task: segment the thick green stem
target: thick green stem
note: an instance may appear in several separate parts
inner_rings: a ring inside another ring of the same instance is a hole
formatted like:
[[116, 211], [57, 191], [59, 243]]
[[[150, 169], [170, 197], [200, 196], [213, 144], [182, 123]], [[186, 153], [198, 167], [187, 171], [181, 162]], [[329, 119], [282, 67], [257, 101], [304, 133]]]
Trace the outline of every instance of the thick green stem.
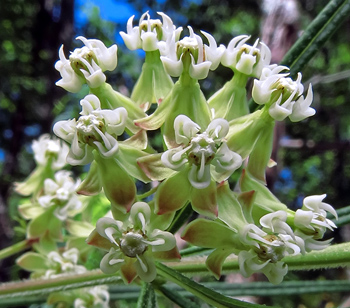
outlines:
[[[26, 296], [41, 295], [46, 293], [105, 284], [113, 284], [122, 282], [121, 277], [114, 275], [107, 275], [98, 270], [79, 275], [58, 277], [49, 280], [45, 279], [31, 280], [13, 283], [4, 284], [0, 286], [0, 299], [16, 296]], [[326, 268], [333, 268], [350, 266], [350, 243], [345, 243], [331, 246], [321, 251], [314, 251], [305, 255], [291, 256], [283, 259], [288, 266], [289, 270], [306, 270]], [[206, 257], [197, 257], [191, 258], [186, 258], [179, 262], [170, 262], [164, 263], [170, 268], [184, 274], [195, 275], [208, 273], [205, 263]], [[223, 266], [223, 272], [231, 272], [238, 271], [239, 267], [237, 257], [232, 256], [227, 259]]]

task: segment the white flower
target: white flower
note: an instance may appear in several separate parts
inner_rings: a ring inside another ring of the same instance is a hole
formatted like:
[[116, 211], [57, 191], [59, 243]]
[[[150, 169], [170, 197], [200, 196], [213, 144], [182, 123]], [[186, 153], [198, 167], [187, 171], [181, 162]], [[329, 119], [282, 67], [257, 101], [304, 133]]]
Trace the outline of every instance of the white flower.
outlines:
[[313, 100], [313, 93], [311, 84], [310, 83], [306, 97], [304, 100], [304, 96], [300, 96], [298, 100], [294, 104], [292, 113], [289, 117], [292, 122], [296, 122], [301, 121], [308, 117], [312, 116], [316, 113], [315, 109], [311, 108], [310, 106]]
[[94, 286], [96, 287], [86, 289], [86, 288], [81, 290], [84, 294], [83, 293], [82, 298], [76, 298], [74, 301], [74, 308], [109, 308], [109, 301], [110, 297], [107, 286]]
[[37, 164], [41, 166], [45, 166], [49, 161], [51, 164], [51, 168], [54, 170], [58, 170], [62, 168], [66, 165], [66, 158], [69, 151], [69, 147], [64, 143], [62, 141], [55, 138], [51, 138], [48, 134], [43, 134], [45, 135], [40, 136], [38, 140], [33, 141], [32, 147], [34, 154], [34, 158]]
[[182, 145], [176, 148], [171, 149], [163, 153], [161, 157], [162, 163], [167, 167], [174, 170], [179, 171], [187, 165], [189, 169], [188, 178], [192, 186], [198, 189], [203, 189], [209, 186], [212, 175], [217, 182], [225, 180], [237, 169], [242, 165], [242, 157], [228, 148], [224, 139], [228, 132], [229, 126], [227, 121], [221, 118], [213, 120], [203, 133], [199, 133], [200, 129], [199, 125], [195, 123], [185, 115], [180, 115], [174, 120], [175, 138], [176, 142]]
[[314, 239], [321, 239], [327, 229], [332, 231], [337, 228], [333, 221], [327, 218], [327, 212], [331, 213], [336, 219], [338, 218], [337, 214], [334, 208], [330, 205], [321, 201], [326, 197], [326, 194], [321, 195], [308, 196], [304, 200], [302, 209], [297, 210], [295, 214], [294, 221], [295, 226], [301, 230], [304, 234], [308, 235], [312, 235]]
[[270, 262], [270, 260], [262, 261], [252, 249], [248, 251], [243, 251], [239, 252], [238, 257], [240, 272], [244, 277], [248, 277], [255, 273], [259, 272], [264, 273], [271, 283], [278, 284], [282, 282], [284, 277], [288, 272], [288, 267], [283, 261], [279, 261], [274, 263]]
[[79, 92], [84, 82], [81, 77], [78, 76], [73, 69], [69, 60], [65, 57], [63, 49], [63, 45], [62, 45], [59, 50], [59, 56], [60, 60], [55, 63], [55, 69], [60, 72], [62, 79], [56, 82], [56, 85], [61, 87], [68, 91], [69, 92], [75, 93]]
[[122, 107], [111, 110], [105, 110], [100, 108], [100, 100], [94, 95], [87, 95], [80, 103], [82, 107], [81, 115], [77, 121], [75, 119], [66, 121], [57, 122], [54, 126], [53, 130], [56, 135], [71, 144], [71, 147], [66, 161], [72, 165], [80, 165], [90, 163], [93, 159], [92, 149], [97, 149], [101, 155], [107, 158], [112, 157], [119, 149], [117, 138], [124, 132], [128, 115], [126, 109]]
[[67, 274], [81, 274], [86, 272], [86, 268], [83, 266], [77, 264], [79, 256], [79, 251], [75, 248], [71, 248], [61, 254], [55, 251], [51, 251], [47, 256], [48, 260], [48, 265], [49, 269], [46, 272], [44, 278], [52, 278]]
[[176, 241], [174, 235], [168, 232], [153, 228], [150, 222], [151, 214], [151, 210], [148, 204], [144, 202], [137, 202], [131, 207], [129, 220], [125, 222], [119, 221], [106, 217], [99, 219], [96, 225], [96, 231], [103, 237], [109, 240], [113, 246], [107, 254], [102, 258], [100, 266], [102, 271], [108, 274], [114, 273], [119, 270], [122, 266], [134, 267], [139, 277], [143, 280], [149, 282], [153, 281], [156, 276], [156, 270], [152, 254], [154, 252], [168, 252], [176, 246]]
[[[275, 215], [275, 213], [264, 215], [260, 220], [260, 222], [263, 226], [265, 222], [270, 221], [272, 225], [268, 224], [264, 225], [264, 230], [253, 224], [248, 224], [240, 231], [242, 243], [253, 247], [262, 260], [270, 260], [273, 262], [277, 262], [287, 255], [294, 255], [298, 254], [304, 250], [304, 244], [302, 239], [296, 236], [291, 229], [286, 223], [284, 217], [279, 217]], [[271, 225], [272, 229], [267, 226]], [[269, 216], [271, 217], [264, 217]]]
[[161, 55], [161, 60], [163, 63], [164, 67], [168, 74], [174, 77], [179, 77], [184, 69], [184, 64], [189, 70], [189, 75], [194, 79], [203, 79], [207, 77], [209, 70], [215, 70], [219, 64], [222, 56], [226, 48], [221, 44], [218, 48], [215, 40], [210, 34], [202, 31], [203, 35], [209, 40], [209, 46], [203, 44], [202, 38], [199, 35], [195, 34], [192, 28], [188, 25], [190, 35], [178, 41], [175, 36], [169, 37], [165, 43], [159, 44], [159, 48]]
[[245, 44], [247, 40], [249, 40], [250, 36], [243, 35], [235, 37], [231, 40], [225, 52], [222, 57], [221, 63], [225, 66], [232, 68], [232, 69], [249, 76], [253, 76], [259, 78], [264, 67], [268, 66], [270, 64], [271, 56], [271, 52], [267, 46], [264, 43], [260, 42], [260, 49], [257, 47], [259, 43], [259, 39], [255, 41], [254, 45], [252, 46]]
[[100, 41], [95, 39], [87, 39], [84, 37], [80, 36], [76, 38], [81, 41], [86, 45], [81, 48], [77, 48], [70, 54], [69, 59], [66, 58], [63, 51], [63, 44], [60, 48], [59, 53], [60, 60], [55, 63], [55, 68], [60, 72], [62, 79], [55, 83], [70, 92], [77, 93], [85, 82], [92, 88], [98, 87], [107, 80], [103, 72], [107, 70], [111, 71], [115, 69], [117, 65], [117, 45], [113, 45], [108, 48]]
[[43, 195], [38, 198], [38, 202], [40, 206], [44, 208], [48, 208], [54, 206], [58, 207], [54, 210], [54, 215], [59, 219], [63, 221], [67, 219], [68, 216], [74, 216], [77, 212], [82, 207], [82, 203], [75, 192], [80, 184], [80, 179], [76, 183], [73, 179], [70, 172], [66, 171], [58, 171], [55, 175], [55, 179], [46, 179], [44, 182]]
[[295, 234], [291, 228], [287, 223], [287, 212], [281, 210], [276, 212], [270, 213], [263, 216], [260, 220], [260, 224], [263, 229], [253, 224], [246, 224], [240, 231], [240, 239], [242, 243], [251, 247], [248, 251], [241, 251], [238, 256], [239, 260], [240, 270], [243, 275], [247, 277], [256, 272], [261, 272], [265, 274], [272, 283], [280, 283], [288, 270], [282, 259], [286, 256], [296, 255], [300, 253], [305, 253], [305, 244], [303, 238]]
[[303, 209], [307, 209], [326, 217], [327, 213], [328, 212], [332, 214], [335, 218], [338, 218], [337, 214], [335, 210], [331, 205], [321, 201], [326, 198], [327, 194], [322, 194], [324, 195], [314, 195], [304, 198], [303, 203]]
[[334, 217], [338, 218], [337, 214], [333, 207], [327, 203], [321, 201], [327, 196], [325, 195], [319, 195], [306, 197], [304, 200], [302, 209], [297, 210], [295, 213], [294, 222], [295, 226], [301, 230], [304, 234], [308, 235], [312, 235], [314, 239], [321, 239], [326, 231], [328, 229], [332, 231], [337, 227], [334, 222], [327, 218], [327, 212], [330, 212]]
[[260, 80], [254, 80], [252, 95], [255, 102], [259, 104], [267, 104], [269, 109], [269, 113], [271, 117], [278, 121], [282, 121], [289, 116], [292, 121], [299, 121], [315, 114], [315, 110], [309, 107], [312, 101], [313, 96], [311, 84], [309, 87], [306, 97], [303, 96], [304, 88], [301, 82], [302, 74], [298, 73], [297, 81], [293, 81], [290, 77], [285, 77], [289, 74], [281, 74], [280, 71], [285, 67], [277, 66], [272, 66], [270, 72], [268, 67], [264, 69]]
[[163, 41], [164, 42], [166, 41], [174, 35], [177, 40], [182, 30], [182, 27], [176, 28], [173, 24], [172, 20], [165, 14], [161, 12], [157, 13], [162, 16], [163, 22], [158, 19], [151, 19], [147, 11], [141, 17], [139, 22], [139, 26], [133, 27], [133, 23], [134, 15], [130, 17], [127, 23], [127, 33], [121, 31], [120, 34], [123, 38], [124, 42], [128, 49], [133, 50], [141, 48], [146, 51], [151, 51], [158, 50], [158, 43]]
[[296, 229], [298, 230], [295, 230], [294, 234], [299, 237], [304, 241], [304, 247], [306, 252], [309, 252], [315, 250], [322, 250], [328, 247], [333, 239], [332, 238], [325, 240], [321, 241], [314, 238], [314, 235], [309, 235], [305, 234], [302, 230]]

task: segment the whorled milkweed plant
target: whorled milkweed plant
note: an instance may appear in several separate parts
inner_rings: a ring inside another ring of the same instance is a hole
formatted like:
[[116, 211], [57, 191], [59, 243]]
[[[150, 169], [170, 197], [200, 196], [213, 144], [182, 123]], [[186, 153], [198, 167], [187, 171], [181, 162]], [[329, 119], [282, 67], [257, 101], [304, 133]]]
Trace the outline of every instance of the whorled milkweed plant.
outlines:
[[[271, 63], [271, 53], [267, 45], [258, 40], [251, 42], [249, 36], [243, 35], [232, 38], [227, 47], [217, 43], [212, 35], [203, 31], [197, 33], [189, 25], [187, 36], [165, 13], [159, 13], [160, 19], [152, 19], [146, 12], [136, 24], [133, 16], [128, 20], [126, 32], [119, 33], [130, 50], [143, 49], [146, 55], [140, 76], [129, 98], [115, 90], [107, 82], [105, 71], [117, 70], [117, 46], [106, 47], [100, 40], [77, 37], [84, 45], [66, 55], [62, 45], [55, 67], [62, 77], [55, 84], [75, 94], [86, 86], [90, 93], [80, 100], [81, 111], [79, 117], [56, 122], [52, 129], [57, 137], [41, 136], [32, 146], [37, 166], [29, 178], [15, 187], [18, 193], [27, 197], [19, 206], [20, 215], [27, 220], [27, 242], [31, 241], [32, 251], [23, 253], [16, 263], [39, 281], [27, 282], [34, 294], [46, 283], [52, 288], [46, 302], [50, 304], [63, 303], [64, 307], [109, 307], [109, 292], [105, 284], [122, 281], [143, 286], [139, 302], [156, 308], [153, 288], [183, 307], [191, 307], [193, 303], [168, 288], [167, 280], [175, 282], [209, 304], [219, 307], [259, 307], [223, 296], [181, 275], [181, 271], [188, 273], [207, 270], [218, 280], [224, 271], [237, 271], [246, 277], [262, 272], [271, 284], [280, 284], [291, 269], [308, 264], [308, 256], [321, 257], [332, 241], [324, 234], [336, 228], [337, 213], [327, 201], [326, 194], [306, 196], [301, 209], [292, 211], [266, 187], [265, 171], [270, 165], [275, 122], [289, 120], [299, 122], [311, 118], [317, 111], [312, 107], [313, 93], [311, 83], [305, 90], [301, 73], [291, 77], [288, 67]], [[207, 78], [209, 72], [217, 69], [220, 64], [233, 70], [233, 79], [209, 98], [205, 97], [198, 81]], [[202, 252], [201, 258], [181, 257], [176, 231], [181, 227], [182, 243]], [[67, 165], [85, 165], [86, 175], [76, 181], [71, 173], [61, 169]], [[154, 150], [148, 133], [154, 130], [163, 137], [164, 151]], [[250, 112], [247, 97], [252, 97], [257, 105], [254, 112]], [[247, 82], [253, 79], [251, 93], [247, 93]], [[69, 290], [62, 290], [68, 280], [72, 283]], [[194, 212], [197, 218], [188, 223], [188, 217]]]

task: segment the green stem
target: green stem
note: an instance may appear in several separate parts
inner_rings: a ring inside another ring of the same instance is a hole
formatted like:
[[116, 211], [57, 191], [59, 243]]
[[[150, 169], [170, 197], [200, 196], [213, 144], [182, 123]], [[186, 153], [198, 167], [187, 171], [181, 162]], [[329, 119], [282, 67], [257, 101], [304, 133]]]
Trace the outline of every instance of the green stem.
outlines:
[[4, 249], [0, 250], [0, 260], [1, 260], [8, 257], [27, 249], [31, 247], [32, 247], [33, 244], [39, 241], [39, 239], [29, 239], [17, 243]]
[[139, 200], [142, 200], [148, 197], [156, 192], [158, 188], [158, 186], [155, 187], [144, 193], [137, 196], [138, 201]]
[[71, 276], [66, 276], [66, 275], [51, 279], [46, 279], [28, 280], [15, 283], [8, 283], [0, 285], [0, 298], [10, 297], [19, 295], [23, 296], [28, 295], [40, 295], [46, 292], [54, 292], [85, 287], [106, 284], [113, 284], [117, 283], [122, 282], [121, 276], [111, 275], [107, 275], [98, 270], [87, 272], [87, 273]]
[[[6, 298], [16, 296], [29, 296], [40, 295], [47, 293], [66, 290], [105, 284], [113, 284], [122, 282], [121, 277], [114, 275], [107, 275], [98, 270], [93, 271], [78, 275], [57, 277], [49, 280], [45, 279], [30, 280], [13, 283], [5, 283], [0, 286], [0, 300]], [[350, 243], [346, 243], [331, 246], [321, 251], [314, 251], [305, 255], [301, 255], [286, 257], [282, 260], [288, 265], [289, 270], [306, 270], [328, 268], [334, 268], [350, 266]], [[209, 274], [205, 264], [206, 257], [197, 256], [193, 258], [185, 258], [180, 262], [169, 262], [165, 263], [167, 268], [171, 268], [173, 272], [188, 274], [192, 275], [205, 274]], [[227, 259], [223, 266], [223, 272], [231, 272], [240, 270], [237, 257], [232, 256]], [[160, 268], [165, 265], [157, 263]]]

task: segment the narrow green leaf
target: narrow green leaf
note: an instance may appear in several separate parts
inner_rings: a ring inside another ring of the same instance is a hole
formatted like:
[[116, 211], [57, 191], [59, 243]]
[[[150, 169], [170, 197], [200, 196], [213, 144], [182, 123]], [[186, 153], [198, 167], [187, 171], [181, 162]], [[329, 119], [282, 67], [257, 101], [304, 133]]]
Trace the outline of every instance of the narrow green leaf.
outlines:
[[159, 274], [166, 279], [175, 283], [182, 287], [207, 303], [215, 307], [220, 308], [250, 308], [267, 307], [256, 304], [253, 304], [234, 299], [227, 297], [192, 280], [183, 275], [179, 272], [168, 267], [163, 264], [156, 262], [156, 266]]
[[193, 246], [183, 249], [180, 251], [181, 257], [197, 255], [205, 255], [209, 254], [212, 250], [213, 249], [204, 248], [202, 247]]
[[156, 308], [156, 300], [154, 290], [151, 284], [149, 283], [143, 283], [141, 291], [137, 304], [137, 308]]
[[200, 306], [188, 299], [187, 299], [183, 296], [174, 290], [171, 289], [164, 286], [160, 286], [156, 288], [166, 297], [176, 304], [181, 308], [200, 308]]
[[350, 12], [350, 4], [349, 0], [331, 0], [328, 4], [313, 21], [304, 32], [303, 34], [288, 52], [280, 63], [291, 68], [291, 76], [293, 76], [302, 69], [331, 36], [334, 32], [349, 14]]
[[193, 213], [193, 211], [191, 206], [188, 202], [183, 208], [177, 211], [173, 220], [171, 224], [166, 231], [173, 233], [173, 234], [177, 232], [185, 223], [190, 218]]

